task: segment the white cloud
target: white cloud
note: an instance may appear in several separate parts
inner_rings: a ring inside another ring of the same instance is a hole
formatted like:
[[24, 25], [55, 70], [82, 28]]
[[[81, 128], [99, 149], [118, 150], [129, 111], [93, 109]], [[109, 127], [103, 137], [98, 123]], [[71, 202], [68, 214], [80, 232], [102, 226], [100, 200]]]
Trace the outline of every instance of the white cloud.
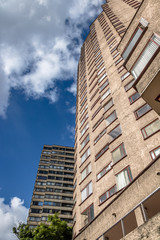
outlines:
[[4, 203], [4, 198], [0, 198], [0, 240], [17, 240], [17, 238], [12, 232], [12, 228], [16, 226], [21, 222], [26, 222], [28, 213], [28, 209], [23, 205], [24, 203], [24, 201], [23, 201], [17, 197], [13, 197], [11, 200], [9, 205]]
[[5, 117], [6, 111], [9, 104], [9, 97], [12, 88], [23, 90], [27, 96], [37, 99], [41, 97], [47, 98], [53, 103], [57, 101], [59, 96], [59, 89], [56, 88], [56, 82], [70, 80], [72, 79], [73, 83], [68, 90], [75, 95], [76, 93], [76, 81], [78, 58], [81, 46], [83, 42], [81, 35], [83, 28], [89, 27], [89, 20], [94, 18], [101, 10], [101, 5], [104, 0], [67, 0], [67, 2], [64, 0], [26, 0], [0, 0], [0, 85], [0, 115]]
[[74, 107], [69, 108], [69, 112], [73, 114], [77, 113], [76, 112], [76, 106], [72, 106]]
[[66, 127], [68, 132], [69, 132], [69, 137], [72, 139], [76, 138], [75, 137], [75, 127], [70, 125], [66, 125], [68, 126]]

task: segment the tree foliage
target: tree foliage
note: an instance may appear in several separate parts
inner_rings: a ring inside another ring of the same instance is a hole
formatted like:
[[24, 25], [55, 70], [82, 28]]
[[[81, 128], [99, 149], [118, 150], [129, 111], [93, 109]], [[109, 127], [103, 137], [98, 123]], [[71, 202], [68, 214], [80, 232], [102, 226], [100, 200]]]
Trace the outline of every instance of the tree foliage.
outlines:
[[48, 216], [48, 223], [50, 224], [46, 224], [42, 223], [35, 228], [30, 230], [29, 225], [21, 223], [16, 229], [14, 226], [13, 230], [13, 232], [17, 237], [18, 239], [23, 240], [66, 240], [71, 240], [72, 238], [72, 228], [68, 226], [66, 222], [65, 221], [61, 221], [57, 214], [55, 214], [51, 216]]

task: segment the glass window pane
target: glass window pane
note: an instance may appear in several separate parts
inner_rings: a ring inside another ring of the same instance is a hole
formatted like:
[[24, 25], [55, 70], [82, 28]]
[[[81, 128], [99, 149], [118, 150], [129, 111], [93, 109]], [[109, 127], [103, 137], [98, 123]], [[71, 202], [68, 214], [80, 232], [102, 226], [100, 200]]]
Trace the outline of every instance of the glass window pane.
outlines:
[[126, 154], [124, 146], [124, 144], [121, 144], [117, 149], [112, 152], [113, 163], [115, 163], [125, 156]]
[[110, 135], [111, 139], [111, 141], [112, 141], [117, 138], [117, 137], [121, 135], [122, 131], [121, 133], [121, 129], [120, 125], [118, 126], [112, 130], [112, 131], [108, 133]]
[[130, 53], [140, 37], [143, 31], [141, 28], [138, 28], [134, 36], [128, 45], [122, 56], [125, 60], [126, 59]]
[[144, 132], [143, 130], [142, 132], [145, 138], [151, 135], [159, 130], [160, 130], [160, 121], [158, 118], [157, 120], [151, 123], [151, 124], [144, 128]]
[[135, 79], [137, 79], [140, 74], [141, 74], [143, 70], [151, 59], [153, 55], [154, 55], [158, 48], [160, 44], [160, 40], [157, 35], [154, 35], [144, 50], [135, 64], [131, 71]]
[[111, 92], [109, 88], [101, 97], [102, 101], [103, 100], [108, 96], [109, 96]]
[[117, 117], [116, 115], [116, 111], [114, 111], [110, 116], [106, 118], [107, 126], [113, 122]]
[[136, 111], [135, 112], [137, 118], [138, 118], [142, 116], [150, 110], [151, 110], [151, 109], [150, 105], [146, 104], [140, 108]]
[[100, 203], [104, 202], [107, 198], [106, 195], [106, 193], [104, 194], [100, 197]]
[[104, 110], [105, 111], [107, 111], [112, 105], [113, 107], [113, 100], [111, 99], [106, 105], [105, 103]]

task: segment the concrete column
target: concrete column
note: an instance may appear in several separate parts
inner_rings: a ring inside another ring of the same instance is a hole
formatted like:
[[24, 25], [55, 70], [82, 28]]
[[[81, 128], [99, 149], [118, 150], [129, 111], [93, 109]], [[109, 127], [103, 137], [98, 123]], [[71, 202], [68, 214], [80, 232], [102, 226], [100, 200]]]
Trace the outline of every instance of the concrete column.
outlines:
[[138, 227], [143, 224], [144, 224], [144, 218], [142, 213], [141, 206], [138, 207], [134, 210], [135, 214]]

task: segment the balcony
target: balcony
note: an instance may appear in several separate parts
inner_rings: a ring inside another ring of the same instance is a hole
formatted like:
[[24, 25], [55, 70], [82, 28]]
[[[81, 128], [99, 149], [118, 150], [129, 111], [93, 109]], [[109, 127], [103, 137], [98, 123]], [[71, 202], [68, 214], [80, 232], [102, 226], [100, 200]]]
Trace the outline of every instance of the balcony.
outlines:
[[135, 87], [139, 93], [141, 93], [142, 98], [160, 115], [160, 69], [151, 80], [148, 84], [147, 79], [145, 82], [145, 78], [141, 84], [141, 81], [138, 82]]

